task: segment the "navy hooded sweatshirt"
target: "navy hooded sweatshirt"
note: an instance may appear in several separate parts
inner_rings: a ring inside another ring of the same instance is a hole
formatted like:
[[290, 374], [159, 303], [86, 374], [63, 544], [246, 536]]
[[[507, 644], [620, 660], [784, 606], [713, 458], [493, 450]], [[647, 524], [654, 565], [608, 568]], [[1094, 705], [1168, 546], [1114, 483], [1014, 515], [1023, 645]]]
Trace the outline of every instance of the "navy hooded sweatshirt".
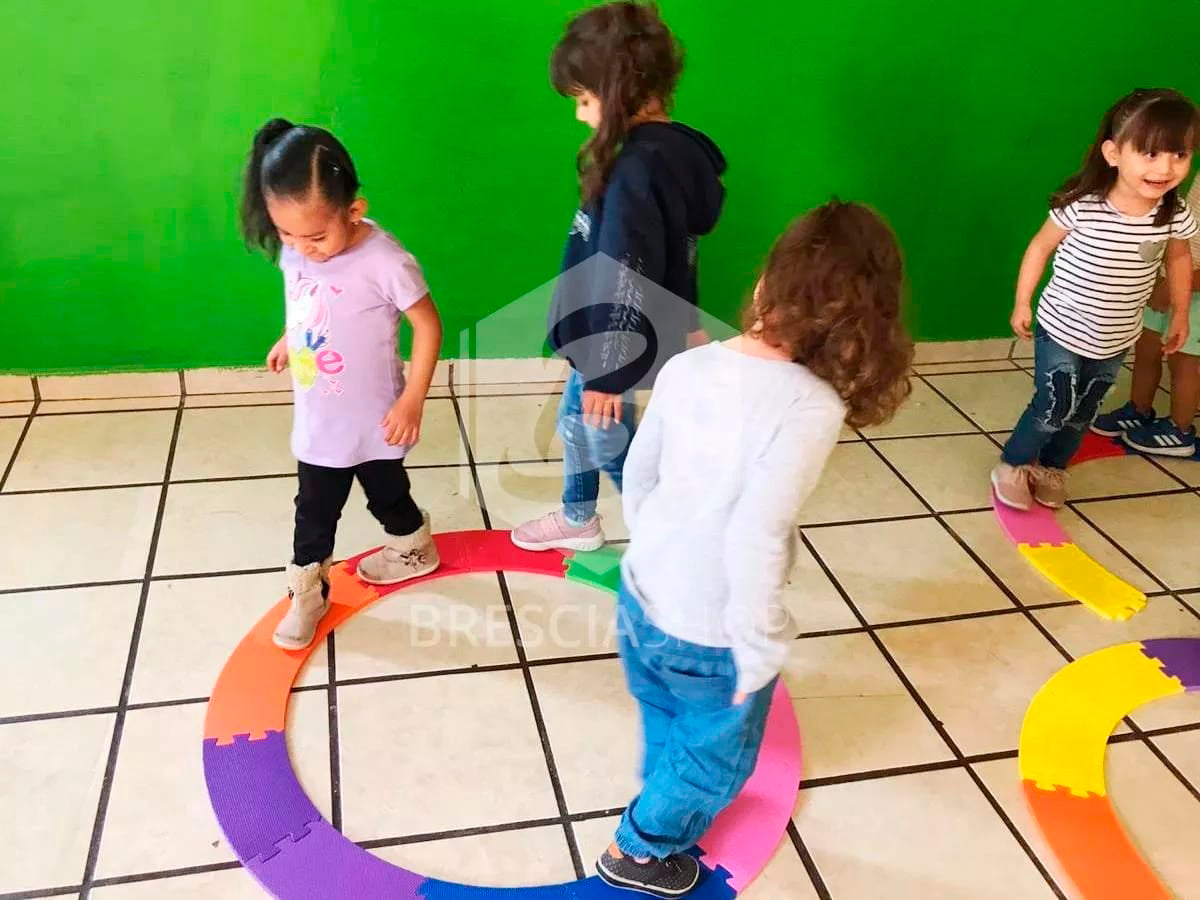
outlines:
[[548, 324], [550, 347], [584, 377], [585, 389], [614, 394], [651, 386], [662, 364], [685, 348], [688, 333], [699, 328], [697, 285], [697, 238], [714, 230], [723, 205], [724, 188], [720, 178], [727, 164], [716, 144], [701, 132], [679, 123], [650, 122], [631, 128], [612, 168], [602, 196], [577, 211], [565, 248], [562, 271], [556, 284]]

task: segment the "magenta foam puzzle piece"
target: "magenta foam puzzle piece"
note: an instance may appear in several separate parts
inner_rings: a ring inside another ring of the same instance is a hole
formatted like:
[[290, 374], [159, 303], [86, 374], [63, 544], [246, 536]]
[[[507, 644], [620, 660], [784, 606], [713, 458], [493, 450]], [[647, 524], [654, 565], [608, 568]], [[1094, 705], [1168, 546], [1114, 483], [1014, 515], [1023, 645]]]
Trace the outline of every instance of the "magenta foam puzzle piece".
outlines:
[[997, 517], [1005, 531], [1013, 542], [1017, 544], [1059, 546], [1072, 543], [1071, 539], [1058, 523], [1052, 511], [1036, 503], [1029, 511], [1016, 510], [1002, 503], [993, 494], [993, 504]]

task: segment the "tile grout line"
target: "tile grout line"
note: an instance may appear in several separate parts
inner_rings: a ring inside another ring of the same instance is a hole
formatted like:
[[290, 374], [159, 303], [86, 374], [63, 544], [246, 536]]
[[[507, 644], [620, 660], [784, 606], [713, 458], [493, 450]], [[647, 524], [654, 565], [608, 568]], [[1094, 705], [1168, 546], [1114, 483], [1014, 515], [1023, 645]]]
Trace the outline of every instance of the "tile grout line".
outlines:
[[1142, 739], [1142, 742], [1160, 762], [1192, 796], [1196, 801], [1200, 803], [1200, 789], [1180, 770], [1160, 747], [1156, 744], [1152, 738], [1145, 735], [1139, 728], [1137, 732]]
[[[878, 651], [883, 657], [936, 732], [958, 760], [962, 761], [966, 758], [943, 724], [936, 716], [879, 636], [869, 628], [867, 634]], [[965, 770], [982, 793], [1023, 851], [1057, 897], [1066, 900], [1066, 896], [1028, 842], [973, 768], [966, 764]], [[814, 546], [801, 531], [800, 539], [863, 627], [870, 625], [865, 617], [835, 574], [827, 565]], [[872, 447], [875, 454], [880, 452]]]
[[799, 856], [819, 900], [832, 900], [832, 896], [821, 874], [815, 860], [804, 841], [793, 818], [790, 818], [786, 830], [786, 834]]
[[340, 833], [343, 829], [343, 820], [341, 798], [341, 775], [338, 685], [336, 670], [336, 657], [335, 630], [330, 631], [326, 638], [327, 660], [327, 695], [330, 779], [331, 826]]
[[29, 413], [25, 418], [24, 424], [5, 467], [0, 475], [0, 492], [2, 492], [15, 466], [19, 454], [30, 431], [40, 403], [40, 396], [35, 380], [34, 385], [35, 397]]
[[125, 670], [113, 725], [113, 731], [89, 846], [82, 877], [79, 900], [88, 900], [95, 873], [127, 710], [141, 633], [147, 606], [155, 560], [163, 523], [169, 487], [169, 479], [181, 428], [184, 406], [181, 396], [176, 411], [175, 422], [164, 468], [164, 474], [147, 556], [147, 561], [136, 614], [134, 620]]
[[[523, 678], [559, 813], [564, 819], [563, 825], [564, 835], [577, 879], [585, 876], [577, 840], [571, 823], [565, 819], [569, 812], [533, 677], [525, 650], [510, 591], [504, 573], [497, 571], [496, 576], [508, 619], [511, 633]], [[474, 484], [485, 528], [492, 529], [492, 523], [476, 467], [473, 448], [455, 389], [452, 366], [449, 378], [449, 391]]]

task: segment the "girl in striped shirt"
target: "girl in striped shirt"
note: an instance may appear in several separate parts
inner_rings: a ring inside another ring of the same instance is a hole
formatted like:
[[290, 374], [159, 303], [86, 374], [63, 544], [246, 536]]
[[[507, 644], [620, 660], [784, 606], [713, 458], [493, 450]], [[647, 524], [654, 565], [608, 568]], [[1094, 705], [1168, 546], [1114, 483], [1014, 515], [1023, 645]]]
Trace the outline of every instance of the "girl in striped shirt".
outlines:
[[[1011, 323], [1017, 336], [1035, 341], [1035, 393], [1004, 448], [991, 479], [998, 501], [1017, 509], [1029, 509], [1034, 502], [1059, 509], [1066, 500], [1066, 468], [1117, 375], [1126, 354], [1142, 333], [1143, 311], [1164, 261], [1171, 313], [1162, 338], [1163, 353], [1170, 355], [1181, 349], [1188, 338], [1192, 270], [1188, 241], [1199, 227], [1177, 191], [1190, 170], [1195, 145], [1200, 137], [1200, 113], [1186, 97], [1172, 90], [1138, 90], [1125, 97], [1108, 111], [1082, 168], [1052, 197], [1050, 217], [1029, 245], [1021, 265]], [[1052, 254], [1053, 274], [1039, 299], [1035, 326], [1031, 299]]]

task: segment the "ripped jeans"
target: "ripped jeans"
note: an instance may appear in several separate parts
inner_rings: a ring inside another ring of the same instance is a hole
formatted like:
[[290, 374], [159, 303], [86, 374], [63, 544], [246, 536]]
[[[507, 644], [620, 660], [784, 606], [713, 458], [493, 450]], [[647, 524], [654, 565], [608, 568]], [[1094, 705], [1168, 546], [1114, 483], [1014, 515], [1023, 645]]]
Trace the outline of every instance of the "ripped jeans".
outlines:
[[1003, 448], [1002, 459], [1010, 465], [1039, 464], [1046, 467], [1064, 469], [1079, 447], [1085, 431], [1095, 419], [1104, 398], [1114, 383], [1126, 353], [1103, 359], [1092, 359], [1081, 356], [1061, 346], [1039, 327], [1035, 336], [1035, 394]]

